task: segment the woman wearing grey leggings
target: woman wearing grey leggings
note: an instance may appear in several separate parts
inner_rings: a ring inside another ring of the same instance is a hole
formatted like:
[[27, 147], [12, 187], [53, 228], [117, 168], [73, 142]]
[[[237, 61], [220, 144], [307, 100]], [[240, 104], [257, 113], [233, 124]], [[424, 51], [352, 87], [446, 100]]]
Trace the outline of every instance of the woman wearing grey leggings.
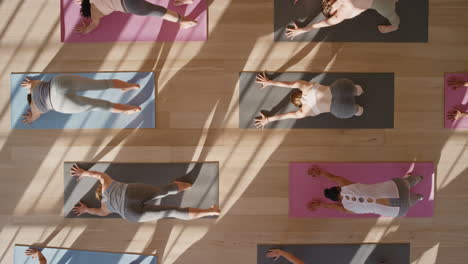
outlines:
[[52, 110], [57, 112], [70, 114], [91, 111], [109, 111], [115, 113], [133, 114], [141, 111], [141, 107], [115, 103], [103, 100], [78, 95], [79, 92], [90, 90], [120, 89], [124, 92], [126, 91], [141, 88], [138, 84], [129, 83], [118, 79], [104, 80], [105, 79], [97, 80], [91, 79], [78, 75], [63, 74], [53, 77], [49, 82], [34, 80], [27, 78], [21, 83], [22, 88], [30, 89], [27, 97], [30, 108], [24, 116], [23, 122], [28, 125], [35, 121], [42, 115]]
[[313, 177], [324, 177], [334, 182], [338, 185], [324, 190], [325, 197], [335, 202], [333, 203], [325, 203], [317, 200], [313, 200], [308, 203], [308, 208], [313, 211], [319, 208], [325, 208], [334, 209], [342, 212], [356, 214], [364, 214], [371, 213], [389, 217], [400, 217], [406, 215], [410, 208], [423, 199], [423, 195], [410, 192], [411, 188], [423, 180], [422, 176], [408, 174], [403, 178], [395, 178], [389, 181], [372, 184], [364, 184], [352, 182], [347, 179], [333, 174], [317, 167], [313, 167], [308, 170], [308, 174]]
[[[83, 21], [79, 25], [75, 27], [75, 31], [82, 34], [86, 34], [94, 30], [99, 25], [101, 18], [115, 11], [127, 13], [142, 16], [152, 16], [159, 17], [170, 22], [179, 23], [182, 29], [186, 29], [196, 25], [197, 21], [190, 19], [179, 14], [164, 7], [150, 3], [145, 0], [75, 0], [76, 3], [81, 5], [81, 15], [85, 18], [90, 19], [90, 23], [88, 24]], [[193, 3], [193, 0], [175, 0], [174, 5], [185, 5]]]
[[219, 208], [215, 206], [207, 209], [193, 208], [183, 208], [172, 206], [153, 205], [155, 201], [169, 195], [187, 190], [193, 186], [189, 183], [179, 181], [175, 181], [168, 185], [160, 187], [146, 184], [134, 183], [129, 184], [120, 182], [114, 180], [108, 175], [104, 173], [95, 171], [86, 171], [75, 164], [71, 170], [71, 174], [79, 180], [83, 177], [90, 177], [99, 180], [100, 186], [96, 192], [96, 197], [101, 200], [101, 208], [90, 208], [81, 202], [71, 210], [78, 216], [82, 214], [87, 213], [99, 216], [105, 216], [111, 213], [117, 213], [123, 218], [130, 222], [145, 222], [165, 218], [174, 218], [188, 220], [209, 216], [218, 216], [220, 212]]
[[340, 79], [336, 81], [330, 86], [326, 86], [316, 82], [297, 81], [289, 82], [269, 80], [265, 73], [257, 75], [256, 82], [262, 85], [259, 89], [263, 89], [269, 86], [275, 86], [298, 90], [292, 92], [291, 97], [291, 103], [295, 106], [299, 108], [299, 110], [287, 113], [267, 117], [260, 112], [260, 118], [256, 118], [254, 121], [257, 128], [262, 128], [267, 124], [271, 122], [287, 119], [298, 119], [310, 116], [315, 116], [324, 113], [330, 113], [338, 118], [350, 118], [354, 116], [361, 116], [364, 112], [364, 108], [356, 103], [355, 97], [363, 94], [363, 90], [361, 86], [354, 84], [350, 79]]

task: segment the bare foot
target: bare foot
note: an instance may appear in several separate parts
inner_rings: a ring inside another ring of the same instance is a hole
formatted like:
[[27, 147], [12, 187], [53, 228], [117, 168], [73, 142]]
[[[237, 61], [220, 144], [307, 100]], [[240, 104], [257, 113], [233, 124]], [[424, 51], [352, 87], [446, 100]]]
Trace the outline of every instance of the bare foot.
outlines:
[[364, 92], [362, 86], [358, 85], [355, 85], [356, 89], [356, 94], [354, 95], [358, 96], [362, 95]]
[[141, 107], [134, 107], [134, 108], [127, 110], [122, 113], [126, 114], [133, 114], [137, 113], [141, 111]]
[[192, 186], [192, 184], [190, 183], [178, 181], [174, 181], [173, 183], [177, 185], [178, 189], [178, 191], [185, 191], [191, 188]]
[[141, 88], [139, 84], [133, 84], [133, 86], [125, 88], [122, 88], [121, 91], [125, 92], [127, 91], [139, 89]]
[[399, 28], [398, 26], [390, 25], [380, 25], [379, 24], [378, 29], [381, 33], [388, 33], [398, 30]]
[[180, 28], [185, 29], [186, 29], [196, 26], [198, 22], [194, 20], [192, 20], [186, 17], [183, 17], [181, 21], [180, 22]]
[[178, 6], [192, 4], [193, 2], [193, 0], [175, 0], [174, 3], [174, 5]]
[[215, 216], [219, 216], [221, 212], [220, 208], [216, 205], [214, 205], [210, 207], [212, 214], [210, 215]]

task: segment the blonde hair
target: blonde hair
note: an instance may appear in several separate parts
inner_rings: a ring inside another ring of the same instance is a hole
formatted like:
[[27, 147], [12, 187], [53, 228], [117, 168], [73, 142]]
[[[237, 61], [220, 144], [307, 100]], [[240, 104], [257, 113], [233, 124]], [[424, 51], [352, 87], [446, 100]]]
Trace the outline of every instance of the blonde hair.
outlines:
[[297, 101], [298, 98], [299, 100], [302, 96], [302, 91], [300, 90], [295, 90], [291, 93], [290, 98], [290, 100], [293, 105], [299, 108], [303, 107], [302, 106], [302, 103]]
[[100, 183], [98, 183], [95, 193], [95, 197], [100, 201], [102, 200], [102, 184]]

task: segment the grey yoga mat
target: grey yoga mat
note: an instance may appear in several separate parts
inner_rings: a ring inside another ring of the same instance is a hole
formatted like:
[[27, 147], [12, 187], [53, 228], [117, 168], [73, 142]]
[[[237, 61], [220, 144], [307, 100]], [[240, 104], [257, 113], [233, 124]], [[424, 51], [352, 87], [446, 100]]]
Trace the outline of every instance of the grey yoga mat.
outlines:
[[[375, 129], [380, 128], [394, 128], [394, 73], [320, 73], [290, 72], [278, 73], [267, 73], [268, 78], [280, 81], [294, 81], [301, 80], [319, 82], [324, 85], [330, 85], [336, 80], [342, 78], [346, 78], [363, 87], [364, 93], [356, 98], [357, 103], [364, 107], [364, 115], [357, 117], [353, 117], [345, 119], [340, 119], [335, 117], [329, 113], [323, 113], [317, 116], [298, 119], [291, 119], [272, 122], [265, 126], [266, 129], [277, 128], [281, 129], [292, 128], [371, 128]], [[290, 103], [290, 95], [293, 89], [271, 86], [260, 90], [260, 84], [255, 83], [255, 78], [258, 73], [252, 72], [240, 72], [239, 115], [239, 128], [255, 128], [254, 123], [254, 118], [259, 116], [260, 111], [268, 116], [299, 110]]]
[[[219, 170], [219, 165], [217, 162], [195, 163], [108, 163], [104, 162], [100, 163], [81, 163], [80, 161], [79, 166], [87, 170], [93, 170], [107, 173], [115, 180], [128, 183], [143, 183], [159, 186], [168, 184], [175, 180], [189, 182], [193, 184], [192, 188], [186, 191], [173, 195], [169, 195], [158, 201], [154, 204], [173, 206], [188, 207], [207, 208], [218, 204], [219, 190], [219, 184], [218, 180]], [[89, 178], [82, 178], [79, 182], [70, 175], [70, 169], [74, 163], [65, 162], [64, 165], [64, 214], [66, 218], [78, 218], [71, 211], [74, 206], [80, 201], [90, 207], [100, 207], [100, 203], [95, 197], [95, 191], [97, 184], [97, 180]], [[110, 214], [107, 218], [119, 218], [119, 214]], [[92, 217], [99, 217], [86, 214], [79, 216], [79, 218]]]
[[257, 245], [257, 264], [291, 264], [287, 260], [282, 257], [275, 261], [265, 256], [269, 249], [280, 249], [292, 254], [301, 260], [306, 264], [312, 263], [323, 264], [410, 264], [410, 243], [403, 243], [401, 244], [331, 244], [291, 245]]
[[[389, 24], [388, 20], [379, 14], [374, 10], [368, 10], [354, 18], [346, 20], [339, 24], [334, 26], [311, 31], [296, 37], [291, 41], [302, 42], [428, 42], [428, 23], [429, 7], [428, 0], [399, 0], [396, 6], [396, 11], [401, 20], [399, 30], [385, 34], [380, 33], [377, 28], [378, 25], [385, 25]], [[295, 6], [292, 0], [274, 0], [274, 41], [290, 41], [285, 35], [286, 29], [291, 24], [296, 21], [299, 27], [303, 27], [314, 22], [318, 22], [325, 18], [321, 11], [322, 7], [322, 0], [299, 0]]]

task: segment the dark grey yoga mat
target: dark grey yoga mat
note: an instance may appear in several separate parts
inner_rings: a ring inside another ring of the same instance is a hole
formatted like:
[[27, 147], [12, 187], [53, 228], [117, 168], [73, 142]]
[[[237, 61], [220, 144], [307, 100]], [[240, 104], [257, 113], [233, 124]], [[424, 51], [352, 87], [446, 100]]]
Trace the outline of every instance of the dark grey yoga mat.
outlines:
[[[115, 180], [128, 183], [142, 183], [155, 185], [159, 186], [168, 184], [175, 180], [190, 182], [193, 184], [192, 189], [173, 195], [169, 195], [159, 201], [161, 205], [188, 207], [207, 208], [218, 204], [219, 190], [219, 183], [218, 179], [219, 171], [219, 164], [216, 162], [207, 162], [205, 163], [78, 163], [83, 169], [105, 172]], [[96, 208], [100, 207], [100, 203], [95, 197], [95, 191], [97, 184], [97, 180], [89, 178], [83, 178], [78, 182], [70, 175], [70, 169], [74, 163], [67, 163], [64, 163], [64, 214], [66, 218], [78, 218], [70, 212], [74, 205], [81, 201], [88, 206]], [[116, 214], [110, 214], [107, 218], [119, 218], [120, 216]], [[98, 217], [87, 214], [78, 217], [83, 218]]]
[[266, 252], [271, 249], [281, 249], [292, 254], [303, 261], [306, 264], [310, 264], [314, 263], [321, 264], [410, 264], [410, 243], [402, 244], [326, 244], [320, 245], [316, 244], [310, 245], [257, 245], [257, 264], [292, 264], [282, 257], [275, 261], [272, 259], [265, 257]]
[[[271, 79], [282, 81], [293, 81], [302, 80], [319, 82], [324, 85], [329, 85], [339, 78], [347, 78], [363, 87], [364, 93], [356, 98], [357, 103], [364, 107], [364, 114], [359, 117], [354, 117], [346, 119], [340, 119], [335, 117], [329, 113], [324, 113], [317, 116], [298, 119], [291, 119], [272, 122], [266, 125], [265, 128], [347, 128], [394, 128], [394, 73], [316, 73], [294, 72], [287, 72], [285, 73], [267, 73], [267, 76]], [[239, 128], [255, 128], [254, 123], [254, 118], [259, 116], [260, 110], [267, 116], [299, 110], [290, 103], [290, 95], [293, 89], [271, 86], [261, 90], [259, 84], [255, 83], [256, 73], [250, 72], [241, 72], [239, 81], [240, 89], [239, 100], [240, 104], [239, 117]]]
[[[378, 31], [377, 26], [382, 24], [389, 24], [388, 20], [379, 14], [374, 10], [367, 10], [355, 18], [346, 20], [339, 24], [331, 27], [311, 31], [296, 37], [291, 41], [302, 42], [408, 42], [428, 42], [428, 23], [429, 7], [428, 0], [400, 0], [397, 4], [397, 12], [401, 19], [399, 30], [391, 33], [383, 34]], [[297, 22], [299, 27], [303, 27], [314, 22], [320, 21], [325, 17], [321, 12], [322, 5], [320, 0], [301, 0], [295, 5], [293, 5], [293, 0], [274, 0], [274, 41], [290, 41], [285, 35], [286, 28], [295, 21]]]

